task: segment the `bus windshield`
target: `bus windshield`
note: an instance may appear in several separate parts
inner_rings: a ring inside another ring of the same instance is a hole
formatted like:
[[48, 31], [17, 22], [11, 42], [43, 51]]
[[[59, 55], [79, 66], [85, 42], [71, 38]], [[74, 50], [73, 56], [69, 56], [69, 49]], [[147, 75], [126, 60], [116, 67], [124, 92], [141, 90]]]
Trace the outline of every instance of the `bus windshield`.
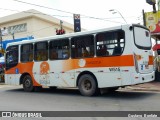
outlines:
[[10, 46], [12, 47], [8, 47], [6, 51], [6, 69], [12, 68], [13, 67], [17, 65], [18, 63], [18, 46]]
[[142, 27], [135, 26], [134, 29], [134, 34], [135, 44], [139, 49], [143, 49], [150, 50], [151, 48], [151, 38], [148, 30]]

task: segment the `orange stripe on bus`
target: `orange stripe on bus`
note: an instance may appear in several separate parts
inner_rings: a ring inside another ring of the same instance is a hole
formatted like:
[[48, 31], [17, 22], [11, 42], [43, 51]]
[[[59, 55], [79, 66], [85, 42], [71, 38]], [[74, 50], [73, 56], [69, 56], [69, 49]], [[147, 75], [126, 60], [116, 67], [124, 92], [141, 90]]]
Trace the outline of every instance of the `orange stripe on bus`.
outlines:
[[[119, 67], [134, 66], [134, 64], [133, 55], [122, 55], [124, 56], [120, 56], [106, 57], [100, 57], [90, 58], [86, 58], [82, 59], [85, 61], [85, 64], [83, 68], [99, 67]], [[64, 61], [63, 64], [63, 70], [66, 71], [74, 69], [81, 68], [79, 64], [80, 60], [81, 59], [69, 59], [71, 60]]]
[[[101, 57], [90, 58], [78, 59], [70, 59], [62, 61], [62, 71], [65, 72], [71, 70], [72, 70], [80, 68], [88, 68], [105, 67], [125, 67], [134, 66], [134, 59], [133, 55], [125, 55], [121, 56], [117, 56]], [[17, 68], [19, 69], [19, 73], [21, 74], [25, 73], [29, 73], [31, 76], [35, 87], [36, 86], [40, 86], [40, 84], [36, 82], [35, 78], [34, 80], [33, 70], [34, 62], [29, 62], [27, 63], [20, 63], [16, 66], [6, 71], [5, 74], [16, 74], [16, 70]], [[153, 65], [153, 56], [149, 56], [149, 65]], [[80, 61], [83, 60], [81, 61], [85, 63], [82, 63], [82, 67]], [[56, 65], [56, 61], [54, 61], [55, 63]], [[53, 63], [52, 65], [54, 66]]]
[[31, 76], [33, 81], [33, 85], [36, 86], [41, 86], [39, 83], [38, 84], [34, 78], [32, 70], [33, 68], [34, 62], [29, 62], [27, 63], [20, 63], [16, 66], [6, 71], [5, 70], [5, 74], [16, 74], [16, 69], [18, 69], [20, 74], [27, 73], [29, 73]]

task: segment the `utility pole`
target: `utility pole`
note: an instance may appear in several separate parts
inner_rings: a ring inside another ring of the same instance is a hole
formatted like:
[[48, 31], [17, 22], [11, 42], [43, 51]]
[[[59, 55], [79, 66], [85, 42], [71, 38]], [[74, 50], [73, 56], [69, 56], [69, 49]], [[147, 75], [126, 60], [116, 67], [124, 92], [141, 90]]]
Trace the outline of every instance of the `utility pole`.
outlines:
[[143, 19], [143, 23], [145, 27], [146, 25], [146, 21], [144, 9], [142, 11]]
[[156, 10], [156, 4], [153, 4], [153, 13], [154, 13], [158, 12]]
[[13, 41], [15, 39], [14, 34], [15, 33], [12, 33]]
[[2, 51], [2, 32], [0, 27], [0, 48]]
[[63, 25], [62, 27], [63, 22], [64, 21], [60, 20], [60, 27], [62, 31], [63, 27]]
[[62, 25], [63, 23], [62, 19], [61, 21], [60, 19], [60, 29], [56, 29], [56, 35], [60, 35], [65, 34], [65, 30], [64, 30]]

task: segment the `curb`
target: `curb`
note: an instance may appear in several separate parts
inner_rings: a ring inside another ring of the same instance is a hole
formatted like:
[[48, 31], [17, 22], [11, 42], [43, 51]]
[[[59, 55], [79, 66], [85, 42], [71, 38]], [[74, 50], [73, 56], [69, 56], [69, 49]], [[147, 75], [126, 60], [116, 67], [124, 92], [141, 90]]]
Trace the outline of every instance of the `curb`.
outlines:
[[128, 87], [126, 88], [130, 90], [143, 91], [153, 91], [160, 92], [160, 89], [148, 88], [138, 88]]
[[0, 85], [5, 85], [5, 83], [0, 83]]

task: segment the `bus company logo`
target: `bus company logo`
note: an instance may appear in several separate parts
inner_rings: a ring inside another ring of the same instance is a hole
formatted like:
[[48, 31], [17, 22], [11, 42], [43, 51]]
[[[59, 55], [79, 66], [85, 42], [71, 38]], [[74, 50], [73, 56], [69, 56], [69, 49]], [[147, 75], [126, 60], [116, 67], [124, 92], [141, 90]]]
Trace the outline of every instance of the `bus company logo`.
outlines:
[[78, 63], [78, 64], [80, 67], [84, 67], [86, 65], [86, 61], [84, 59], [80, 59]]

